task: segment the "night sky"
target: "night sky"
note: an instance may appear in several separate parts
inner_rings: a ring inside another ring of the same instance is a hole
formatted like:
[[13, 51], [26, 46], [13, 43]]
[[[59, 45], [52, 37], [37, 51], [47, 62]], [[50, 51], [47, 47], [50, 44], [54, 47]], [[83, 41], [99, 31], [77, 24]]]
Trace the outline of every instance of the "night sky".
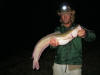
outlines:
[[[6, 56], [6, 55], [15, 54], [18, 50], [19, 48], [19, 52], [21, 48], [29, 48], [33, 49], [34, 47], [34, 46], [39, 39], [48, 34], [53, 32], [55, 28], [59, 25], [59, 16], [57, 14], [57, 10], [59, 6], [59, 4], [64, 0], [37, 0], [39, 1], [27, 2], [22, 1], [17, 1], [6, 3], [8, 2], [3, 3], [4, 7], [0, 8], [1, 10], [1, 25], [2, 39], [1, 39], [3, 46], [2, 45], [3, 49], [1, 51], [1, 56], [7, 57]], [[99, 5], [97, 1], [85, 0], [67, 0], [71, 5], [72, 3], [72, 9], [73, 7], [76, 11], [76, 23], [82, 24], [83, 26], [95, 31], [95, 32], [97, 36], [97, 40], [99, 41], [99, 10]]]

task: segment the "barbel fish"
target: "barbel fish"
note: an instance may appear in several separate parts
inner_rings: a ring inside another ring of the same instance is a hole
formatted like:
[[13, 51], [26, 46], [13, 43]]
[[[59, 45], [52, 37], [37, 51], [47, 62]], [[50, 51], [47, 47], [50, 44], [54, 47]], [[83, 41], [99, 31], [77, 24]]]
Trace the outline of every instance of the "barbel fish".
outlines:
[[52, 33], [44, 37], [38, 41], [34, 48], [32, 56], [33, 60], [33, 69], [37, 69], [37, 71], [40, 67], [39, 64], [39, 60], [41, 55], [46, 48], [50, 45], [50, 40], [53, 38], [55, 38], [59, 44], [60, 45], [64, 45], [68, 43], [73, 39], [76, 37], [77, 37], [77, 35], [78, 31], [82, 29], [80, 25], [79, 25], [74, 28], [64, 33]]

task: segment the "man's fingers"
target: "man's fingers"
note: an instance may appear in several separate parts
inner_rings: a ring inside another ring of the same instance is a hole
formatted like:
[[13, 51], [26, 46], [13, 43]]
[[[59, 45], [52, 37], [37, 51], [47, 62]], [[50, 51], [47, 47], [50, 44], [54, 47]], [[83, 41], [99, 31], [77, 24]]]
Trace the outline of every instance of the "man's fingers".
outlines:
[[58, 43], [55, 38], [51, 38], [50, 43], [50, 45], [54, 46], [58, 46]]

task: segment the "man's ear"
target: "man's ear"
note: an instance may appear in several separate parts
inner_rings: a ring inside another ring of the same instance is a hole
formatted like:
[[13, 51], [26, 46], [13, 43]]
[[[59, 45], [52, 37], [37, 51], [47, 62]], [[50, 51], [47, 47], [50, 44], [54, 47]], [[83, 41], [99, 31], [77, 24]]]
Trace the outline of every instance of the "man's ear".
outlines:
[[72, 15], [75, 15], [76, 12], [74, 11], [76, 10], [72, 10]]
[[61, 16], [61, 13], [60, 12], [56, 13], [60, 16]]

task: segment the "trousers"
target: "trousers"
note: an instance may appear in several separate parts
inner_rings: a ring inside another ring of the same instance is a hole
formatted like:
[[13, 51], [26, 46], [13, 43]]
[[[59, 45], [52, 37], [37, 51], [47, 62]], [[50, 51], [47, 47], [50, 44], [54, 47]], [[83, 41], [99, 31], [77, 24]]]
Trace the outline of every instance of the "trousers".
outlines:
[[53, 68], [53, 75], [81, 75], [81, 68], [77, 68], [72, 70], [69, 70], [69, 66], [67, 65], [58, 64], [54, 63]]

